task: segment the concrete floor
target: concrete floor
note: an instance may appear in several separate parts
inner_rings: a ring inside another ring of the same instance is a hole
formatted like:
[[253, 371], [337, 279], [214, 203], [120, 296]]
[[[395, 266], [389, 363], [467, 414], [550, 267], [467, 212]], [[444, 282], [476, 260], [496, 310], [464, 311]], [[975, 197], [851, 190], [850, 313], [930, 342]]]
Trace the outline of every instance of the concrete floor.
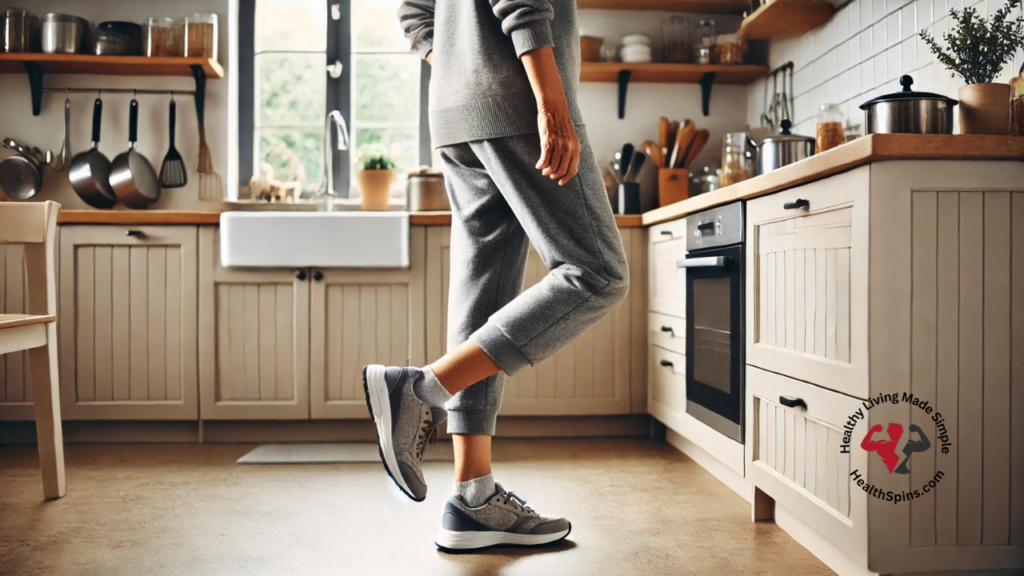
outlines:
[[672, 447], [645, 440], [498, 440], [495, 446], [495, 475], [539, 510], [568, 516], [574, 525], [570, 539], [552, 548], [494, 550], [474, 555], [447, 555], [436, 550], [431, 541], [451, 488], [450, 463], [427, 463], [426, 474], [431, 491], [424, 503], [417, 504], [400, 496], [378, 464], [241, 466], [233, 464], [251, 445], [67, 445], [68, 497], [43, 503], [34, 447], [0, 447], [0, 574], [96, 575], [379, 575], [605, 575], [828, 574], [832, 572], [772, 523], [750, 523], [749, 504]]

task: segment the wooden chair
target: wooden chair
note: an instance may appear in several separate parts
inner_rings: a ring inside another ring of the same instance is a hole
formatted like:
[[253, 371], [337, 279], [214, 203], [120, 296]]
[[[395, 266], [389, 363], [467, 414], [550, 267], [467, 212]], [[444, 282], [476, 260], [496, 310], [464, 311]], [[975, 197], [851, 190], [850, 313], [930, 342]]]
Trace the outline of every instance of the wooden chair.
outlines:
[[0, 354], [28, 350], [32, 384], [38, 448], [42, 472], [44, 496], [49, 500], [65, 496], [66, 489], [59, 393], [56, 317], [56, 226], [60, 205], [53, 202], [27, 203], [18, 204], [0, 201], [0, 243], [24, 244], [28, 293], [28, 314], [0, 314]]

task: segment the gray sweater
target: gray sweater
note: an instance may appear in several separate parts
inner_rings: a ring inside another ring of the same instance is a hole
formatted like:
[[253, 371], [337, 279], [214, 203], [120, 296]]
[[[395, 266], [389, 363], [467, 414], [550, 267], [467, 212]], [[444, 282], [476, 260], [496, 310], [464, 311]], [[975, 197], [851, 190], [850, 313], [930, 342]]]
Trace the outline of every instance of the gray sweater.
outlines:
[[576, 0], [470, 0], [404, 0], [398, 12], [402, 27], [414, 50], [424, 57], [433, 51], [429, 99], [429, 114], [432, 139], [435, 147], [476, 140], [496, 138], [537, 132], [537, 106], [524, 67], [518, 58], [524, 53], [543, 46], [552, 45], [574, 125], [583, 124], [576, 97], [579, 78], [580, 46], [576, 20]]

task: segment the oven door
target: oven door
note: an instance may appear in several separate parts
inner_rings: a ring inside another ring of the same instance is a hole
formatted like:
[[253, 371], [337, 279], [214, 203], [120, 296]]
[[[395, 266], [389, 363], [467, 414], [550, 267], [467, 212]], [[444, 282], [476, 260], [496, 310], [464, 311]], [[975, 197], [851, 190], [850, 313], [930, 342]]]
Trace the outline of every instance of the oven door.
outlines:
[[687, 302], [686, 343], [686, 379], [687, 413], [728, 437], [743, 444], [743, 332], [744, 312], [743, 307], [744, 251], [741, 244], [729, 247], [692, 252], [678, 265], [686, 269]]

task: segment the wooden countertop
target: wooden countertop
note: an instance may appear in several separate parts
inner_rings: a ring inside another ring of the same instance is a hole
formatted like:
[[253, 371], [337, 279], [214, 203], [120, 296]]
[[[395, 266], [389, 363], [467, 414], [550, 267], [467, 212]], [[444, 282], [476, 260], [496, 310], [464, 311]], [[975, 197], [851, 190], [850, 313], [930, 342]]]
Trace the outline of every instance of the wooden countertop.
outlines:
[[1024, 136], [924, 135], [889, 134], [867, 136], [797, 163], [757, 177], [642, 214], [642, 222], [645, 226], [672, 220], [719, 205], [760, 196], [817, 180], [873, 162], [899, 160], [1011, 160], [1024, 161]]
[[[219, 223], [221, 211], [181, 211], [159, 210], [61, 210], [58, 220], [59, 224], [96, 224], [119, 225], [207, 225]], [[451, 212], [412, 212], [410, 216], [410, 225], [435, 226], [446, 226], [451, 224]], [[623, 228], [643, 227], [641, 214], [616, 216], [618, 227]]]

